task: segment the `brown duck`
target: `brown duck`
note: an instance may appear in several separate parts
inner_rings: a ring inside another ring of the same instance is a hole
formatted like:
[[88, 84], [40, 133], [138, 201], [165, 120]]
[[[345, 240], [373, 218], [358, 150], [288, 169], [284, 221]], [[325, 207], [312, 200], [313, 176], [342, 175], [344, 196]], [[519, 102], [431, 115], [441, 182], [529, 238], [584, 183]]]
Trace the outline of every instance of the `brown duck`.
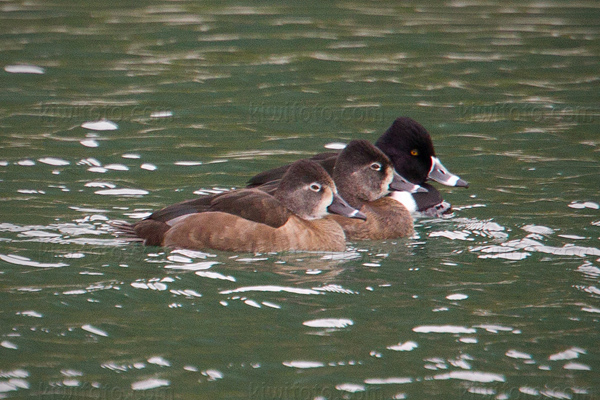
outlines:
[[272, 252], [292, 250], [313, 251], [343, 251], [345, 247], [345, 236], [342, 228], [334, 219], [323, 218], [332, 213], [338, 213], [348, 218], [366, 218], [363, 214], [350, 206], [338, 194], [333, 180], [317, 162], [306, 160], [294, 162], [271, 193], [257, 189], [242, 189], [179, 203], [158, 211], [144, 220], [132, 225], [121, 225], [121, 233], [134, 235], [146, 244], [193, 249], [211, 249], [241, 252]]
[[[323, 153], [311, 158], [321, 164], [332, 176], [340, 194], [351, 206], [358, 209], [367, 216], [366, 220], [351, 219], [335, 215], [326, 217], [336, 221], [342, 226], [348, 240], [385, 239], [404, 237], [413, 234], [413, 220], [410, 213], [403, 204], [388, 196], [391, 192], [420, 193], [427, 192], [427, 190], [406, 180], [395, 172], [392, 162], [382, 151], [366, 140], [353, 140], [339, 153]], [[285, 172], [290, 165], [287, 165], [262, 173], [251, 179], [251, 185], [259, 181], [263, 182], [269, 176], [276, 176]], [[265, 190], [272, 190], [277, 181], [276, 179], [255, 187]]]

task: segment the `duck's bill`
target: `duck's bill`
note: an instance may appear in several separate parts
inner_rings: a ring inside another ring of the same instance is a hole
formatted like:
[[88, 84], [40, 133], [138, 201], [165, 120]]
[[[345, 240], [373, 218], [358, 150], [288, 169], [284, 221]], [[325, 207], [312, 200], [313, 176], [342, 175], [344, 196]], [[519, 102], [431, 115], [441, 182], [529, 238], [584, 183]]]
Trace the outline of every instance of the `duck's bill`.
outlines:
[[437, 157], [432, 156], [432, 166], [428, 176], [428, 178], [433, 180], [441, 184], [449, 186], [463, 187], [467, 188], [469, 186], [468, 182], [453, 174], [448, 171], [443, 165]]
[[394, 173], [393, 179], [389, 186], [390, 189], [396, 191], [403, 191], [411, 193], [423, 193], [428, 192], [428, 190], [420, 186], [409, 181], [397, 173], [395, 171]]
[[343, 198], [336, 194], [334, 194], [333, 201], [327, 210], [331, 213], [337, 214], [351, 218], [355, 218], [365, 220], [367, 219], [366, 215], [358, 210], [349, 205]]

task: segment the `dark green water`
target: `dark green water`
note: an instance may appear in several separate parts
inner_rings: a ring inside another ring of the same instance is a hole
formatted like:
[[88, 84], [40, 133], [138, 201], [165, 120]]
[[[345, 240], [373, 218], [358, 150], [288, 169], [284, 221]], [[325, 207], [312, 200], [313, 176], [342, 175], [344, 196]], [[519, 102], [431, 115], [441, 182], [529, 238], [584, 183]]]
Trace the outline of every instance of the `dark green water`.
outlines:
[[[600, 251], [599, 120], [600, 5], [594, 1], [486, 2], [481, 0], [412, 2], [173, 2], [9, 1], [0, 2], [0, 191], [0, 398], [203, 399], [599, 399]], [[245, 254], [182, 252], [126, 244], [109, 235], [107, 223], [112, 220], [134, 220], [153, 210], [215, 188], [242, 187], [253, 174], [322, 150], [325, 144], [359, 138], [374, 140], [400, 115], [412, 116], [431, 131], [438, 155], [449, 169], [471, 183], [470, 189], [440, 188], [456, 209], [452, 219], [418, 218], [415, 237], [399, 241], [350, 243], [345, 254]], [[115, 122], [114, 130], [85, 129], [82, 124], [105, 119]]]

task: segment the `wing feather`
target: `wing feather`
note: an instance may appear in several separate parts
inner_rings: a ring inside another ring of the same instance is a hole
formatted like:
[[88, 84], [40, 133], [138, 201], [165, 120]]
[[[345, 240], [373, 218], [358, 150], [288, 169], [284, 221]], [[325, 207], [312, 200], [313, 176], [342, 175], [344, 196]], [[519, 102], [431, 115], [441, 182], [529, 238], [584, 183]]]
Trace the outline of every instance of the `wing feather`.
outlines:
[[218, 211], [234, 215], [256, 222], [265, 224], [275, 228], [279, 227], [286, 223], [291, 213], [274, 197], [268, 192], [274, 192], [276, 185], [271, 183], [260, 189], [243, 189], [194, 199], [171, 205], [155, 212], [146, 219], [166, 223], [182, 216], [203, 212]]

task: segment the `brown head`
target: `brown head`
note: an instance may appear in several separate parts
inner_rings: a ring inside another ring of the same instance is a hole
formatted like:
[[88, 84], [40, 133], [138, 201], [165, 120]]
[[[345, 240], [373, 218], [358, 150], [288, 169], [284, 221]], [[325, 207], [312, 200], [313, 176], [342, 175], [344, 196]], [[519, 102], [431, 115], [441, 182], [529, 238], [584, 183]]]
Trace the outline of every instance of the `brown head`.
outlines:
[[347, 145], [337, 158], [333, 173], [333, 177], [340, 194], [352, 207], [359, 208], [365, 203], [376, 200], [390, 193], [390, 185], [394, 179], [394, 171], [392, 163], [384, 153], [366, 140], [354, 140]]
[[282, 178], [274, 195], [286, 208], [301, 218], [306, 220], [319, 219], [331, 213], [335, 213], [356, 218], [365, 218], [363, 214], [351, 207], [337, 193], [337, 189], [333, 180], [321, 165], [313, 161], [307, 160], [299, 160], [292, 164]]

